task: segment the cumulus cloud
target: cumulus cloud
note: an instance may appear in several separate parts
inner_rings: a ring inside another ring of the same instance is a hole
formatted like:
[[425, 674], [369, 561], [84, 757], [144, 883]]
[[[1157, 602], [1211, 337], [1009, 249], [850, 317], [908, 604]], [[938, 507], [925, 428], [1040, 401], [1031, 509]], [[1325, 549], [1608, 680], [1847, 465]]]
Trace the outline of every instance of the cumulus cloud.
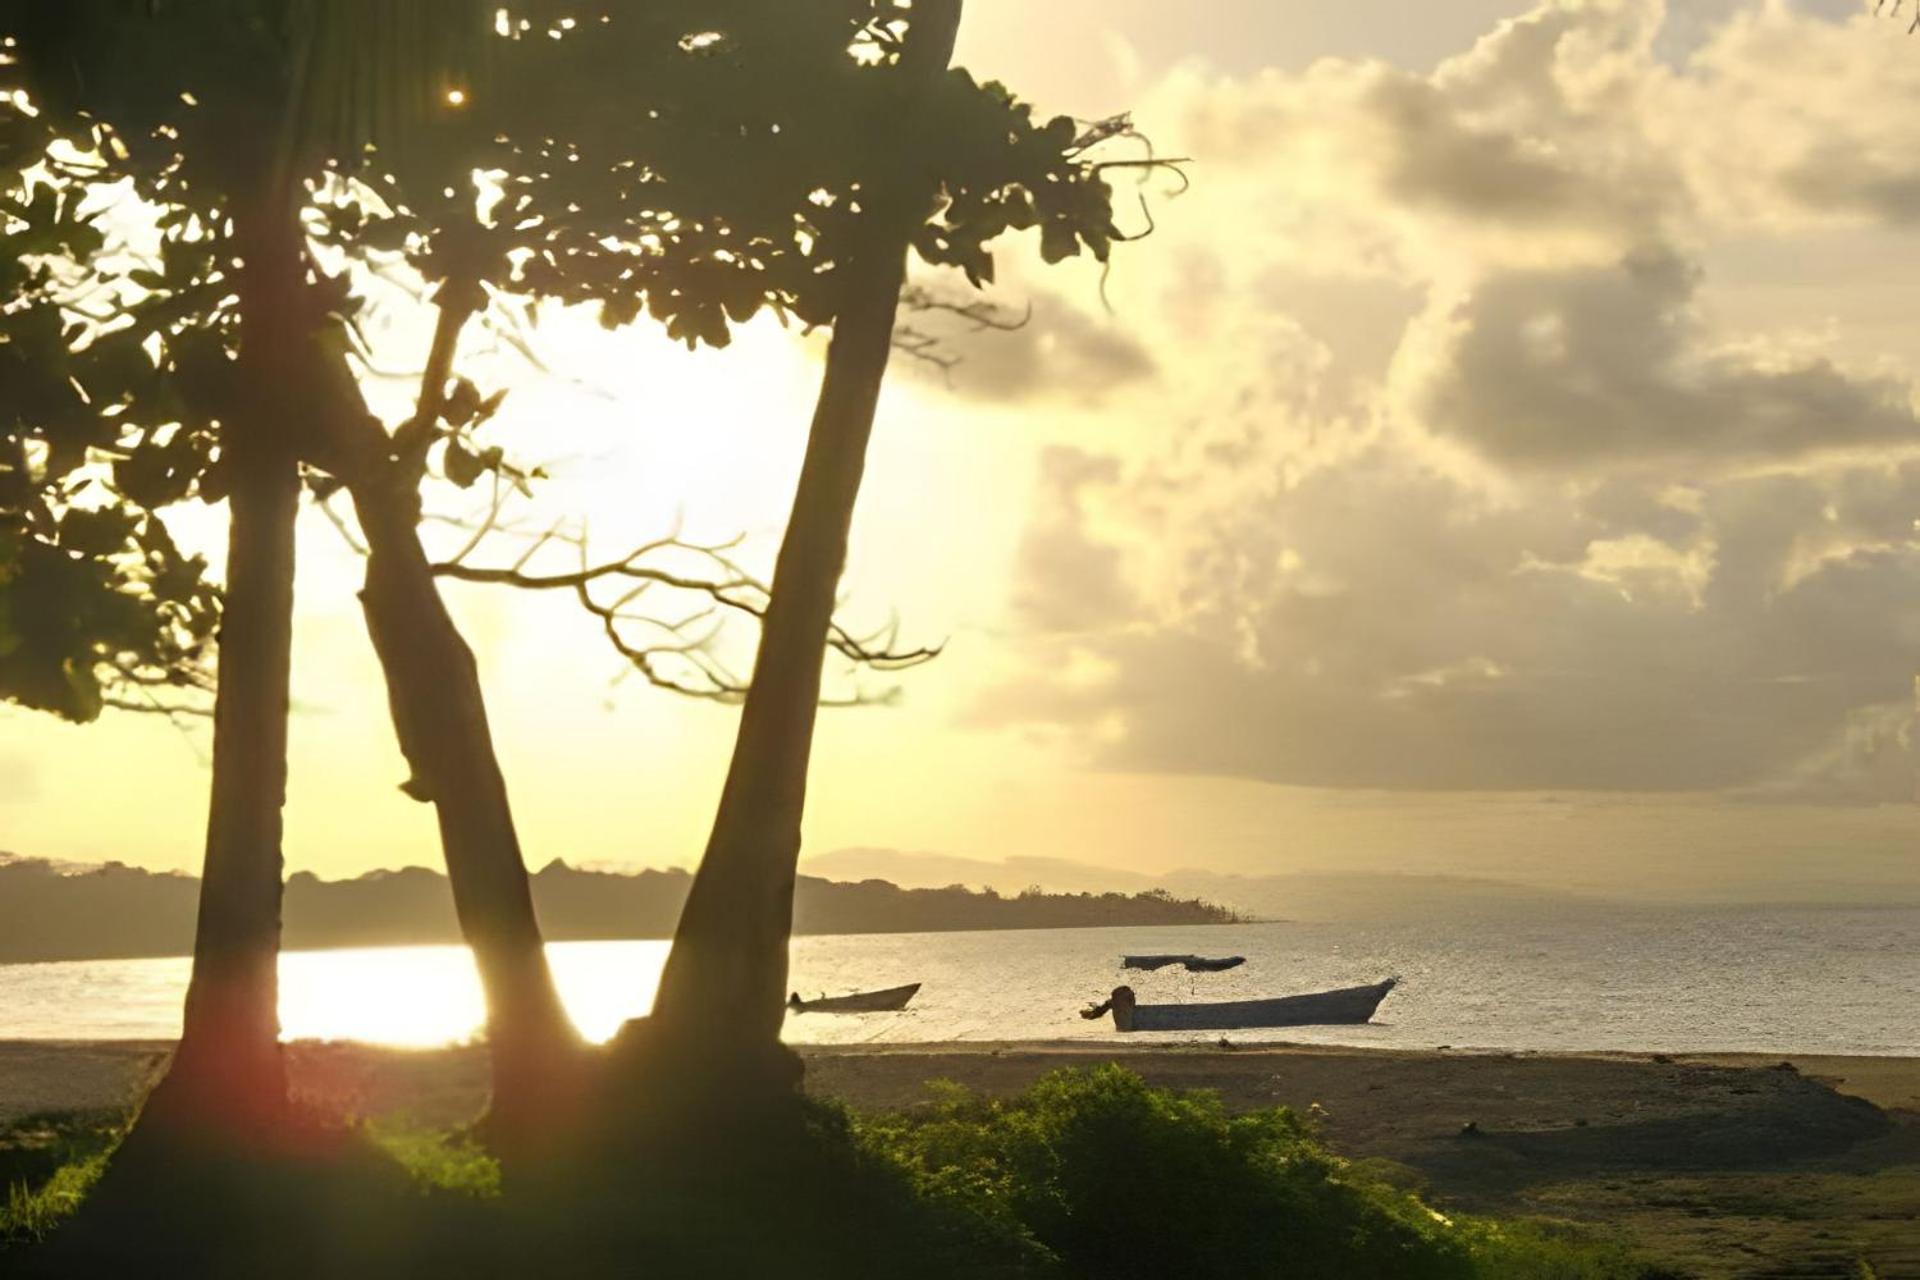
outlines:
[[[1808, 344], [1743, 316], [1738, 331], [1712, 313], [1715, 282], [1697, 265], [1718, 236], [1784, 235], [1904, 221], [1900, 183], [1920, 183], [1918, 126], [1862, 118], [1885, 106], [1838, 70], [1870, 38], [1920, 65], [1898, 33], [1761, 4], [1675, 35], [1658, 0], [1550, 0], [1424, 75], [1373, 63], [1326, 60], [1299, 74], [1228, 79], [1187, 67], [1147, 96], [1140, 113], [1150, 131], [1202, 159], [1194, 190], [1164, 216], [1155, 243], [1115, 275], [1114, 297], [1155, 353], [1151, 372], [1100, 416], [1102, 443], [1044, 459], [1013, 592], [1028, 665], [976, 706], [976, 722], [1060, 732], [1102, 765], [1351, 787], [1702, 789], [1853, 800], [1888, 796], [1914, 769], [1912, 681], [1920, 649], [1920, 441], [1911, 382], [1879, 352]], [[1796, 95], [1814, 103], [1811, 127], [1794, 115]], [[1807, 177], [1814, 162], [1840, 166], [1832, 180]]]
[[1042, 497], [1020, 543], [1014, 607], [1023, 622], [1048, 633], [1068, 633], [1125, 624], [1137, 605], [1121, 576], [1121, 551], [1090, 534], [1080, 495], [1089, 485], [1114, 483], [1120, 473], [1116, 460], [1058, 446], [1044, 453], [1041, 460]]
[[[1227, 774], [1314, 785], [1379, 787], [1692, 789], [1742, 786], [1804, 771], [1856, 714], [1909, 687], [1920, 642], [1920, 542], [1879, 542], [1878, 500], [1886, 487], [1920, 510], [1920, 466], [1749, 476], [1664, 495], [1654, 480], [1623, 496], [1619, 482], [1542, 485], [1504, 502], [1426, 468], [1384, 444], [1360, 458], [1287, 483], [1276, 469], [1267, 503], [1189, 514], [1208, 551], [1188, 556], [1173, 606], [1151, 625], [1031, 636], [1037, 676], [995, 692], [981, 714], [990, 721], [1034, 720], [1088, 732], [1098, 760], [1113, 767]], [[1046, 669], [1071, 651], [1100, 659], [1103, 680], [1064, 688]], [[1123, 507], [1138, 498], [1122, 483], [1106, 496]]]
[[1904, 108], [1920, 91], [1920, 67], [1902, 21], [1886, 21], [1860, 5], [1838, 20], [1779, 4], [1744, 5], [1702, 42], [1680, 72], [1651, 82], [1644, 111], [1646, 131], [1672, 155], [1704, 217], [1718, 226], [1757, 226], [1785, 232], [1809, 226], [1911, 224], [1920, 216], [1920, 119]]
[[1699, 279], [1697, 270], [1671, 252], [1645, 252], [1607, 266], [1508, 272], [1488, 278], [1465, 299], [1428, 321], [1445, 329], [1428, 364], [1412, 374], [1409, 411], [1430, 429], [1458, 437], [1501, 461], [1531, 465], [1606, 460], [1706, 459], [1722, 464], [1757, 458], [1782, 458], [1848, 446], [1920, 443], [1910, 387], [1887, 377], [1852, 377], [1827, 358], [1761, 361], [1753, 351], [1721, 351], [1702, 338], [1690, 308]]

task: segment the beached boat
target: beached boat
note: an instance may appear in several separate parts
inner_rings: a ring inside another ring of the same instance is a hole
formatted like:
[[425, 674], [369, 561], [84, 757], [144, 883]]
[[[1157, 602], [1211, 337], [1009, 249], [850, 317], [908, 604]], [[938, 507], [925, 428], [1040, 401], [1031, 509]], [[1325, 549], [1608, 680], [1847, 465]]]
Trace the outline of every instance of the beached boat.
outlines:
[[916, 983], [888, 989], [830, 997], [824, 995], [812, 1000], [805, 1000], [796, 992], [789, 997], [788, 1006], [791, 1012], [858, 1013], [901, 1010], [906, 1006], [920, 988], [921, 984]]
[[1188, 954], [1182, 955], [1123, 955], [1122, 968], [1151, 971], [1178, 965], [1193, 973], [1218, 972], [1235, 968], [1245, 963], [1245, 956], [1211, 958]]
[[1117, 987], [1107, 1001], [1083, 1010], [1081, 1016], [1092, 1021], [1111, 1012], [1118, 1031], [1204, 1031], [1367, 1023], [1386, 996], [1399, 983], [1397, 978], [1376, 984], [1324, 992], [1258, 1000], [1140, 1005], [1130, 987]]

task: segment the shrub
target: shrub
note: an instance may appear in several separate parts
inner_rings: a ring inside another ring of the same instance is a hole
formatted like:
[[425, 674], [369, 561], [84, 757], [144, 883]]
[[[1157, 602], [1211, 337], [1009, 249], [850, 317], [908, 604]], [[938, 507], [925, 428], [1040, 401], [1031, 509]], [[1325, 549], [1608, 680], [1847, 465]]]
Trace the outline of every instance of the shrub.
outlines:
[[1226, 1278], [1351, 1276], [1491, 1280], [1515, 1277], [1597, 1280], [1641, 1274], [1625, 1256], [1533, 1227], [1451, 1219], [1325, 1150], [1306, 1121], [1285, 1108], [1232, 1117], [1212, 1095], [1155, 1089], [1119, 1067], [1058, 1071], [1017, 1097], [996, 1102], [947, 1086], [929, 1107], [868, 1120], [858, 1128], [862, 1142], [899, 1166], [923, 1198], [973, 1220], [980, 1237], [1022, 1240], [1035, 1260], [1060, 1273], [1113, 1280], [1169, 1276]]

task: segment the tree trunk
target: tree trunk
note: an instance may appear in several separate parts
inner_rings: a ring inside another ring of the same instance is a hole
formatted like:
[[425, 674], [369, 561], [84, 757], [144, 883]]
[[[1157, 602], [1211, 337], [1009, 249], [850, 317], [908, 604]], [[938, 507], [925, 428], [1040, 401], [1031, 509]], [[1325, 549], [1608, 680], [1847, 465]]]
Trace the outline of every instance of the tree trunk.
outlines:
[[223, 426], [221, 445], [230, 516], [226, 580], [218, 647], [211, 795], [192, 971], [180, 1042], [166, 1077], [142, 1109], [141, 1131], [255, 1148], [273, 1142], [288, 1116], [287, 1084], [279, 1043], [277, 968], [281, 932], [283, 807], [285, 802], [299, 474], [290, 424], [276, 397], [306, 337], [299, 300], [304, 289], [303, 241], [290, 188], [268, 182], [257, 202], [236, 212], [235, 229], [243, 264], [237, 279], [243, 325], [232, 417]]
[[[890, 192], [877, 192], [868, 213], [869, 238], [843, 267], [845, 283], [790, 519], [778, 557], [754, 672], [709, 844], [682, 913], [654, 1006], [654, 1031], [682, 1050], [752, 1055], [776, 1046], [784, 1018], [793, 902], [810, 756], [830, 624], [881, 386], [886, 372], [909, 244], [935, 193], [926, 183], [906, 180]], [[904, 58], [909, 68], [936, 77], [949, 64], [960, 15], [960, 0], [918, 0]]]
[[411, 798], [434, 805], [456, 914], [479, 971], [487, 1006], [493, 1088], [487, 1126], [501, 1146], [521, 1148], [557, 1127], [550, 1123], [579, 1101], [578, 1072], [584, 1069], [583, 1046], [553, 984], [502, 771], [496, 756], [475, 660], [444, 605], [419, 537], [420, 486], [461, 331], [485, 297], [476, 284], [448, 284], [438, 294], [439, 315], [415, 417], [391, 436], [367, 408], [351, 369], [338, 352], [312, 343], [298, 381], [314, 404], [316, 425], [307, 460], [345, 482], [369, 548], [361, 603], [375, 653], [382, 667], [396, 739], [412, 773], [402, 788]]
[[298, 474], [294, 459], [273, 440], [248, 432], [228, 446], [230, 527], [224, 608], [220, 632], [210, 810], [192, 972], [185, 1008], [183, 1035], [167, 1077], [142, 1119], [164, 1125], [183, 1123], [206, 1134], [225, 1129], [244, 1142], [266, 1136], [284, 1119], [288, 1092], [278, 1040], [277, 965], [281, 931], [282, 815], [285, 793]]
[[418, 497], [412, 489], [396, 490], [375, 479], [351, 489], [370, 554], [361, 598], [370, 636], [385, 675], [393, 722], [412, 775], [405, 788], [412, 797], [434, 803], [458, 919], [478, 966], [487, 1001], [494, 1088], [489, 1121], [498, 1140], [509, 1146], [537, 1139], [550, 1120], [575, 1100], [581, 1045], [552, 981], [503, 776], [495, 754], [475, 661], [443, 604], [417, 533]]

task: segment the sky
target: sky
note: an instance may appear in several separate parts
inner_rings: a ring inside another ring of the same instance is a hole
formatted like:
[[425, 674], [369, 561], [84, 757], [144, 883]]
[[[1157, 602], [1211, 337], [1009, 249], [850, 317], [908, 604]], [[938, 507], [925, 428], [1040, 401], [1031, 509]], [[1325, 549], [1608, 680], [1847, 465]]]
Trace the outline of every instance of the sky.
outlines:
[[[883, 400], [845, 590], [847, 616], [947, 646], [937, 663], [890, 678], [832, 675], [837, 692], [899, 690], [898, 700], [824, 716], [805, 833], [809, 853], [861, 845], [979, 858], [1054, 857], [1149, 873], [1187, 866], [1240, 874], [1336, 869], [1463, 874], [1634, 896], [1920, 898], [1913, 717], [1920, 660], [1920, 449], [1909, 301], [1920, 287], [1920, 37], [1854, 3], [1450, 0], [1449, 4], [972, 0], [959, 60], [1051, 110], [1091, 119], [1122, 111], [1185, 172], [1122, 187], [1123, 224], [1152, 234], [1118, 249], [1110, 273], [1006, 248], [995, 301], [1033, 318], [1017, 333], [941, 330], [952, 372], [901, 363]], [[578, 518], [603, 554], [676, 529], [771, 564], [818, 374], [819, 342], [758, 324], [727, 352], [691, 355], [652, 334], [552, 312], [525, 336], [539, 363], [483, 335], [461, 366], [485, 387], [511, 387], [496, 438], [552, 475], [520, 515], [529, 529]], [[565, 601], [450, 585], [448, 597], [477, 651], [529, 861], [666, 867], [696, 860], [723, 775], [736, 713], [627, 682], [591, 622]], [[360, 565], [335, 528], [315, 514], [302, 527], [288, 866], [332, 876], [439, 860], [429, 811], [409, 801], [354, 592]], [[0, 711], [0, 850], [190, 870], [198, 861], [207, 785], [205, 734], [122, 713], [83, 729]], [[384, 365], [417, 366], [427, 338], [417, 307], [392, 295], [369, 326]], [[186, 535], [217, 552], [218, 513], [188, 513]], [[404, 381], [369, 380], [389, 418], [404, 416]], [[474, 552], [475, 563], [512, 561], [510, 539]], [[744, 666], [751, 637], [730, 632], [723, 649]]]

